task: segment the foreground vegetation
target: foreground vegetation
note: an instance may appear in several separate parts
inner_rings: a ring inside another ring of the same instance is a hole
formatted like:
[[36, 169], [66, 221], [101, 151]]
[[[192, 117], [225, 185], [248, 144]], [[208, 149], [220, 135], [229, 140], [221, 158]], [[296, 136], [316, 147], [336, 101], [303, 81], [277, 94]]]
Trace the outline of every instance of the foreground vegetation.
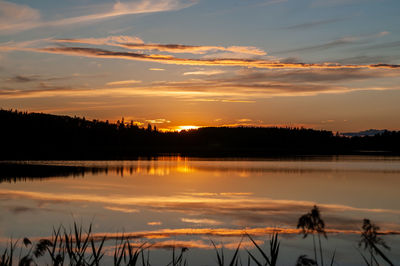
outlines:
[[392, 132], [386, 131], [375, 136], [353, 137], [346, 137], [329, 131], [298, 128], [285, 128], [271, 127], [267, 128], [255, 127], [210, 127], [178, 132], [160, 132], [155, 126], [149, 125], [145, 128], [138, 127], [132, 120], [127, 122], [122, 119], [116, 123], [95, 120], [90, 121], [83, 118], [24, 112], [0, 110], [0, 121], [2, 129], [0, 135], [2, 150], [0, 154], [0, 159], [131, 159], [140, 156], [153, 156], [170, 154], [190, 156], [236, 157], [289, 155], [358, 154], [370, 153], [387, 154], [400, 154], [400, 132]]
[[[84, 232], [83, 228], [74, 223], [73, 228], [68, 230], [61, 226], [53, 231], [51, 238], [40, 239], [37, 243], [33, 243], [29, 238], [24, 238], [18, 255], [16, 254], [18, 241], [10, 241], [9, 245], [0, 255], [0, 266], [10, 266], [14, 265], [25, 266], [31, 266], [40, 264], [57, 266], [68, 265], [74, 266], [101, 265], [105, 256], [112, 256], [112, 265], [117, 266], [125, 265], [130, 266], [152, 266], [150, 252], [152, 245], [145, 242], [141, 244], [131, 243], [129, 238], [122, 234], [118, 237], [113, 238], [115, 242], [112, 252], [106, 252], [105, 243], [110, 240], [105, 236], [99, 237], [92, 234], [92, 225]], [[256, 254], [246, 249], [246, 254], [243, 259], [240, 253], [241, 241], [238, 245], [232, 257], [225, 257], [223, 247], [219, 248], [211, 239], [211, 244], [215, 249], [216, 265], [221, 266], [227, 265], [232, 266], [244, 265], [271, 266], [278, 265], [280, 246], [279, 236], [276, 232], [271, 237], [268, 248], [264, 250], [249, 234], [243, 235], [253, 243]], [[321, 243], [321, 236], [327, 238], [324, 222], [320, 215], [319, 207], [314, 206], [311, 211], [299, 218], [297, 227], [301, 228], [304, 239], [309, 235], [313, 237], [314, 259], [305, 254], [300, 255], [294, 265], [298, 266], [329, 265], [340, 264], [335, 258], [336, 251], [333, 251], [331, 258], [324, 258]], [[360, 255], [360, 261], [369, 266], [379, 265], [383, 262], [388, 265], [394, 265], [381, 249], [390, 249], [379, 235], [379, 227], [364, 218], [361, 232], [358, 251]], [[170, 260], [165, 262], [164, 265], [171, 266], [184, 266], [189, 264], [186, 255], [188, 249], [184, 247], [179, 250], [172, 246], [172, 255]], [[320, 244], [316, 245], [315, 235], [317, 235]], [[319, 255], [316, 250], [318, 245]]]

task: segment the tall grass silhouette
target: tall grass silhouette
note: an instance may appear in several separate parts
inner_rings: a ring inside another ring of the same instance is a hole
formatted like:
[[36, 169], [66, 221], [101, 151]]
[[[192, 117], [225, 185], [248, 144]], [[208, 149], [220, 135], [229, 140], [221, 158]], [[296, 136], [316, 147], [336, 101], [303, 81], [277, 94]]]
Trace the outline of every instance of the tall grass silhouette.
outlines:
[[[129, 238], [123, 234], [111, 237], [95, 235], [92, 232], [92, 223], [85, 231], [81, 225], [74, 222], [72, 227], [68, 229], [62, 226], [53, 229], [51, 237], [40, 239], [35, 243], [26, 237], [22, 242], [10, 240], [0, 255], [0, 266], [11, 266], [15, 265], [22, 266], [47, 265], [60, 266], [68, 265], [73, 266], [96, 266], [100, 265], [129, 266], [152, 266], [150, 252], [152, 245], [145, 242], [141, 243], [131, 243]], [[215, 250], [216, 265], [221, 266], [227, 265], [232, 266], [245, 265], [241, 258], [241, 244], [244, 236], [252, 242], [254, 252], [245, 248], [247, 265], [268, 266], [278, 266], [278, 260], [281, 250], [281, 242], [278, 233], [273, 233], [266, 249], [261, 247], [251, 235], [245, 233], [230, 258], [225, 255], [223, 245], [219, 248], [212, 239], [210, 245]], [[360, 234], [361, 238], [357, 245], [369, 254], [365, 256], [362, 251], [358, 250], [365, 265], [370, 266], [380, 265], [379, 259], [389, 265], [394, 265], [382, 249], [391, 250], [385, 242], [379, 235], [379, 227], [368, 219], [364, 219]], [[302, 228], [305, 235], [317, 233], [326, 236], [325, 225], [320, 215], [319, 207], [315, 206], [310, 212], [300, 217], [298, 226]], [[187, 258], [188, 248], [182, 246], [178, 252], [175, 246], [172, 246], [171, 257], [164, 265], [169, 266], [185, 266], [189, 265]], [[320, 264], [318, 263], [315, 242], [314, 240], [314, 260], [306, 255], [300, 255], [294, 265], [301, 266], [323, 265], [324, 259], [321, 244], [319, 240]], [[336, 251], [334, 251], [329, 264], [334, 266]], [[115, 244], [106, 248], [106, 242], [115, 239]], [[112, 258], [111, 262], [103, 260], [107, 256]], [[19, 254], [15, 254], [20, 244]]]
[[322, 266], [324, 265], [321, 241], [321, 235], [323, 235], [326, 239], [327, 237], [325, 230], [325, 223], [321, 217], [319, 208], [315, 205], [314, 206], [311, 211], [301, 216], [298, 221], [297, 228], [302, 228], [303, 238], [305, 238], [310, 234], [311, 234], [313, 238], [314, 256], [315, 262], [318, 262], [316, 248], [315, 237], [315, 233], [317, 233], [319, 242], [320, 259], [321, 263]]
[[364, 219], [362, 227], [363, 230], [361, 234], [361, 238], [358, 244], [360, 247], [364, 246], [364, 250], [368, 250], [370, 257], [369, 261], [360, 251], [360, 254], [364, 260], [365, 263], [369, 266], [380, 265], [377, 259], [376, 255], [380, 256], [384, 261], [390, 265], [394, 265], [385, 254], [381, 250], [378, 246], [380, 246], [390, 251], [390, 248], [381, 237], [378, 236], [378, 231], [380, 228], [374, 224], [368, 219]]

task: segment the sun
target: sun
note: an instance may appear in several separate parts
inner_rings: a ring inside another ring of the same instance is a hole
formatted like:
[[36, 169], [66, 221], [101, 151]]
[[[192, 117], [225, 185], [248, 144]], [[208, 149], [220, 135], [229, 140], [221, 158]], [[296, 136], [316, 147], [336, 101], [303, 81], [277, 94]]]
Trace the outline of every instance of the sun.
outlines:
[[179, 132], [183, 130], [189, 130], [201, 128], [199, 126], [189, 125], [184, 125], [182, 126], [178, 126], [174, 129]]

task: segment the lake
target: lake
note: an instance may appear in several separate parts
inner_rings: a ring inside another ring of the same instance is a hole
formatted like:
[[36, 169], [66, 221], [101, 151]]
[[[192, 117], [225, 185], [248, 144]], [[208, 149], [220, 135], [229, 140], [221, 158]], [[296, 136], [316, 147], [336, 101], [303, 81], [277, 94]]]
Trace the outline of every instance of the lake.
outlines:
[[[368, 218], [388, 234], [381, 236], [392, 249], [384, 253], [395, 263], [400, 261], [400, 157], [358, 156], [329, 156], [270, 159], [217, 159], [165, 157], [125, 161], [52, 161], [2, 162], [3, 167], [7, 164], [20, 164], [28, 170], [20, 172], [18, 166], [4, 171], [0, 179], [0, 244], [3, 248], [7, 240], [28, 237], [33, 240], [51, 235], [53, 227], [64, 226], [68, 228], [76, 222], [86, 228], [92, 223], [95, 234], [113, 236], [116, 232], [132, 238], [132, 243], [151, 243], [150, 258], [151, 265], [165, 265], [171, 260], [172, 246], [189, 249], [185, 254], [190, 265], [216, 265], [217, 258], [211, 240], [224, 249], [226, 257], [230, 258], [241, 240], [240, 258], [247, 266], [247, 250], [260, 257], [248, 237], [241, 237], [245, 232], [251, 234], [260, 246], [267, 249], [272, 230], [278, 231], [281, 243], [278, 265], [293, 265], [302, 253], [314, 258], [312, 237], [303, 238], [296, 229], [298, 218], [309, 211], [315, 204], [319, 207], [328, 232], [327, 238], [321, 239], [325, 261], [329, 261], [336, 249], [335, 261], [340, 265], [355, 265], [364, 263], [357, 249], [363, 218]], [[106, 255], [111, 255], [111, 247], [116, 241], [107, 241], [108, 249]], [[109, 256], [105, 261], [113, 259]]]

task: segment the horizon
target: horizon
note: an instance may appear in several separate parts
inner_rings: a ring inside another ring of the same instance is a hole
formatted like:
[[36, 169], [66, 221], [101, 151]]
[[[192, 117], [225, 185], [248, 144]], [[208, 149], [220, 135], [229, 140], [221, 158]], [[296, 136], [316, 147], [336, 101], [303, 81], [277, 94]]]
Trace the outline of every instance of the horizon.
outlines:
[[71, 118], [84, 119], [91, 122], [101, 122], [105, 123], [118, 124], [120, 123], [126, 126], [133, 125], [139, 128], [146, 129], [149, 125], [155, 130], [163, 132], [177, 132], [193, 130], [197, 130], [203, 128], [235, 128], [239, 127], [250, 128], [281, 128], [300, 129], [304, 129], [319, 130], [326, 131], [334, 133], [347, 134], [354, 134], [367, 132], [374, 131], [391, 131], [383, 128], [382, 129], [372, 128], [362, 130], [355, 132], [343, 132], [332, 130], [317, 129], [309, 127], [305, 127], [301, 126], [300, 127], [284, 125], [263, 125], [259, 126], [253, 125], [228, 125], [206, 126], [201, 126], [185, 125], [177, 126], [174, 128], [160, 128], [155, 124], [148, 123], [146, 124], [131, 120], [132, 121], [128, 121], [123, 117], [114, 121], [95, 119], [97, 118], [90, 118], [88, 119], [85, 117], [67, 115], [38, 112], [30, 112], [26, 110], [9, 109], [9, 110], [0, 109], [0, 111], [5, 111], [22, 113], [33, 114], [38, 114], [60, 116], [66, 116]]
[[116, 121], [122, 117], [144, 125], [150, 123], [164, 129], [191, 128], [213, 126], [282, 126], [311, 128], [343, 132], [356, 132], [374, 128], [400, 131], [400, 89], [400, 66], [398, 16], [400, 4], [397, 0], [353, 0], [349, 1], [335, 0], [253, 0], [249, 1], [167, 0], [80, 1], [72, 0], [67, 3], [20, 0], [0, 0], [0, 107], [105, 120]]

